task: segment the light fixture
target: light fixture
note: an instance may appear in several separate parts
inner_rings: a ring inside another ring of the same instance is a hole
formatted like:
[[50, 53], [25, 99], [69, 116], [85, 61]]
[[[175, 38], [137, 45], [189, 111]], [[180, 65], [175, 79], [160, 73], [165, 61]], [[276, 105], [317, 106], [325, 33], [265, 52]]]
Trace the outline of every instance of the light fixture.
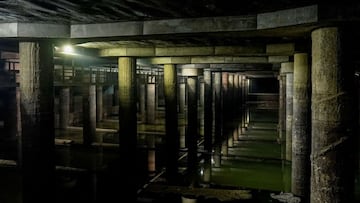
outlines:
[[68, 55], [75, 55], [75, 51], [72, 45], [64, 45], [62, 48], [61, 52]]

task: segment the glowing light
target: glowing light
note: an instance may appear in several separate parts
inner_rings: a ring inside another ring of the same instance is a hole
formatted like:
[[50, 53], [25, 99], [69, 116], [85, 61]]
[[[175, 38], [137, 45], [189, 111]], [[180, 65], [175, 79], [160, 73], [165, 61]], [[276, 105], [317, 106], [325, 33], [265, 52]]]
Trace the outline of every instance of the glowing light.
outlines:
[[75, 54], [75, 50], [74, 50], [73, 46], [69, 45], [64, 45], [62, 48], [62, 53], [66, 54], [73, 55]]

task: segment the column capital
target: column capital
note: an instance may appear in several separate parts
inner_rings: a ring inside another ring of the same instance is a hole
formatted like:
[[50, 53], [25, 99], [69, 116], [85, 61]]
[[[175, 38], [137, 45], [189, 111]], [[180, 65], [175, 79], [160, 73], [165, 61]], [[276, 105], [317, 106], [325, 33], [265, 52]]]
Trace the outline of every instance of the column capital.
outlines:
[[294, 69], [294, 63], [292, 62], [283, 62], [285, 63], [281, 63], [280, 74], [293, 73]]

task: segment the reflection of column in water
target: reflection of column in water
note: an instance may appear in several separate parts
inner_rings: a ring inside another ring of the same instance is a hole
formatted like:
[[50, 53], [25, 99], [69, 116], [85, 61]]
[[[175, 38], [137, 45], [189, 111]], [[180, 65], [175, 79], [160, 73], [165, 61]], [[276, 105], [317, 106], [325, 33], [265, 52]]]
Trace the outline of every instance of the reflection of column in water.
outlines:
[[228, 142], [226, 139], [222, 141], [221, 152], [222, 155], [227, 156], [228, 154]]
[[233, 135], [234, 137], [233, 132], [231, 129], [229, 129], [228, 136], [227, 135], [228, 141], [228, 147], [233, 147], [233, 142], [234, 140]]
[[239, 136], [238, 138], [239, 135], [238, 133], [238, 129], [237, 125], [238, 127], [237, 123], [234, 127], [235, 127], [233, 130], [233, 139], [234, 141], [238, 141]]
[[186, 128], [183, 124], [182, 126], [179, 126], [180, 140], [180, 148], [185, 148], [186, 146], [185, 136]]
[[148, 135], [147, 137], [148, 155], [148, 172], [152, 173], [156, 171], [156, 164], [155, 147], [155, 135]]
[[146, 122], [147, 118], [146, 120], [146, 109], [145, 105], [146, 101], [146, 95], [145, 95], [146, 93], [145, 84], [141, 84], [140, 87], [140, 108], [141, 120], [143, 123]]
[[291, 163], [285, 160], [282, 160], [282, 171], [283, 187], [283, 192], [291, 192]]
[[93, 155], [93, 160], [92, 158], [93, 163], [91, 176], [92, 180], [92, 184], [93, 202], [97, 202], [98, 198], [97, 184], [98, 184], [97, 172], [99, 169], [101, 170], [103, 163], [103, 150], [102, 143], [99, 143], [99, 146], [97, 146], [95, 151]]
[[92, 199], [94, 203], [97, 202], [98, 198], [97, 195], [98, 197], [97, 192], [97, 181], [98, 183], [96, 171], [94, 171], [91, 173], [92, 183]]

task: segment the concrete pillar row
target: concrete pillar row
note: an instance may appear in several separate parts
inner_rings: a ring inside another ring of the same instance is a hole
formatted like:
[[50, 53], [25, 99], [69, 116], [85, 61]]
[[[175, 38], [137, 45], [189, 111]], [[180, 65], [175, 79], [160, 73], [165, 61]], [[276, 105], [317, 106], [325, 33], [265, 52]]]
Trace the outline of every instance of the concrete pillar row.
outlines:
[[19, 42], [20, 70], [20, 89], [21, 123], [21, 143], [20, 161], [22, 176], [22, 202], [26, 203], [37, 202], [52, 202], [55, 195], [55, 174], [54, 119], [54, 85], [53, 73], [54, 69], [53, 58], [53, 47], [50, 41]]
[[312, 64], [311, 79], [312, 85], [311, 108], [312, 112], [311, 117], [312, 126], [311, 131], [312, 142], [311, 153], [311, 184], [310, 203], [325, 202], [354, 202], [354, 192], [355, 142], [357, 119], [357, 105], [355, 105], [355, 71], [354, 73], [355, 66], [353, 54], [353, 46], [354, 40], [353, 31], [343, 27], [325, 27], [314, 30], [311, 34], [312, 44]]
[[285, 159], [289, 161], [291, 161], [292, 151], [292, 129], [293, 109], [293, 81], [294, 63], [292, 62], [283, 62], [285, 63], [281, 63], [280, 75], [281, 74], [286, 74], [285, 81], [286, 79], [285, 92], [285, 99], [286, 103], [285, 110], [285, 130], [286, 128], [285, 137], [286, 141], [285, 154]]
[[310, 70], [308, 62], [308, 55], [305, 53], [298, 53], [294, 55], [294, 79], [293, 106], [292, 139], [292, 181], [291, 179], [292, 187], [292, 193], [307, 199], [310, 189], [310, 141], [311, 137], [310, 132], [310, 117], [311, 113], [310, 104]]

